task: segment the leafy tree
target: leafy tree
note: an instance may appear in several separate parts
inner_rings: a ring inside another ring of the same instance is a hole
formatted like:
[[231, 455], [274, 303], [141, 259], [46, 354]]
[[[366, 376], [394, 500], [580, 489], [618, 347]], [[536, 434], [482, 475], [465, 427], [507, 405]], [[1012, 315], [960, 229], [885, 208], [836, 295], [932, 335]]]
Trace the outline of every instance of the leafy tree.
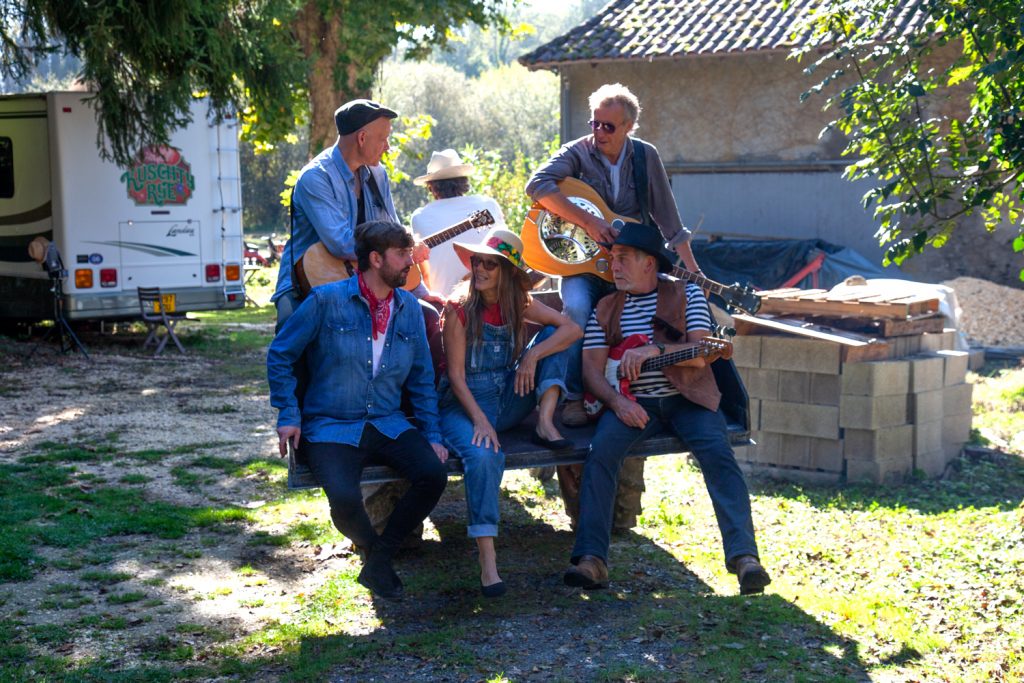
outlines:
[[1017, 230], [1014, 249], [1024, 250], [1024, 237], [1021, 233], [1021, 208], [1024, 192], [1024, 9], [1019, 0], [926, 0], [913, 4], [900, 0], [829, 0], [809, 17], [812, 39], [794, 54], [799, 56], [824, 52], [806, 71], [821, 70], [827, 74], [805, 96], [829, 90], [827, 107], [835, 107], [837, 118], [830, 124], [848, 135], [847, 153], [860, 159], [845, 171], [849, 179], [873, 178], [878, 185], [864, 196], [865, 206], [875, 205], [881, 243], [888, 246], [886, 261], [900, 263], [929, 244], [940, 248], [964, 217], [979, 214], [989, 232], [1007, 221]]
[[102, 152], [125, 164], [142, 144], [167, 141], [172, 131], [188, 122], [190, 101], [197, 91], [209, 97], [217, 116], [243, 111], [243, 136], [261, 143], [272, 143], [289, 137], [298, 121], [310, 121], [309, 149], [317, 152], [335, 138], [332, 113], [341, 101], [369, 94], [378, 65], [400, 44], [404, 55], [418, 59], [449, 40], [450, 30], [468, 22], [505, 26], [501, 0], [109, 0], [101, 3], [82, 0], [0, 0], [0, 26], [4, 27], [0, 47], [0, 74], [21, 79], [39, 56], [65, 49], [82, 60], [82, 80], [95, 86]]
[[207, 95], [217, 116], [231, 115], [243, 107], [259, 114], [259, 126], [248, 125], [250, 132], [266, 139], [280, 139], [294, 128], [294, 113], [303, 100], [304, 65], [293, 38], [277, 19], [291, 13], [291, 0], [121, 0], [105, 2], [54, 0], [5, 0], [0, 3], [0, 25], [4, 30], [0, 51], [0, 73], [19, 80], [25, 77], [40, 56], [65, 51], [82, 59], [81, 79], [96, 89], [101, 154], [126, 164], [143, 144], [167, 141], [173, 131], [189, 122], [189, 108], [196, 91]]

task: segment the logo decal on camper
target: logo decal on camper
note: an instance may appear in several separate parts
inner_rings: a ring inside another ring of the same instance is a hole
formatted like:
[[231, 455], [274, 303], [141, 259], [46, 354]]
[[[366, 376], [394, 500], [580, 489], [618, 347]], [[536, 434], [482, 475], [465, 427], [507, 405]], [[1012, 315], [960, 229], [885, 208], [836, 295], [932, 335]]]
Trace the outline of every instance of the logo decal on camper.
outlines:
[[185, 205], [193, 194], [195, 187], [195, 180], [188, 163], [184, 160], [179, 150], [166, 146], [151, 146], [142, 149], [132, 167], [121, 175], [121, 179], [126, 185], [128, 196], [138, 205]]

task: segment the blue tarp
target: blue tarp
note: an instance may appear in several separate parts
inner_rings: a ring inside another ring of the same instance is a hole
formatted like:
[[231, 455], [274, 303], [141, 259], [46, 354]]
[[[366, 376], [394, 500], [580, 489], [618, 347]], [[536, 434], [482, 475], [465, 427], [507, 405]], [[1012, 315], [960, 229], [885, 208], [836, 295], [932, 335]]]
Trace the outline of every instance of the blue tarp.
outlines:
[[[774, 289], [779, 287], [821, 253], [826, 255], [818, 275], [818, 287], [828, 289], [842, 282], [851, 275], [861, 275], [868, 279], [876, 278], [909, 279], [895, 267], [885, 268], [870, 261], [852, 249], [815, 239], [811, 240], [740, 240], [694, 241], [693, 250], [697, 261], [708, 278], [723, 284], [749, 284], [759, 289]], [[811, 280], [809, 276], [794, 286], [802, 288], [811, 288]]]

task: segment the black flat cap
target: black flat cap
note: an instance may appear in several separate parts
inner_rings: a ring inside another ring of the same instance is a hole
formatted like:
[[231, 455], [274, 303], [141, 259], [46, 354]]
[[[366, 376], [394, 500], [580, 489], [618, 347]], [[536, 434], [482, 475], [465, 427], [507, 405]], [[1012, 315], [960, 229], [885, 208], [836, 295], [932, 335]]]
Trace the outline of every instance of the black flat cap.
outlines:
[[398, 116], [396, 112], [368, 99], [356, 99], [341, 105], [335, 112], [335, 120], [339, 135], [348, 135], [355, 132], [364, 126], [381, 117], [393, 119]]

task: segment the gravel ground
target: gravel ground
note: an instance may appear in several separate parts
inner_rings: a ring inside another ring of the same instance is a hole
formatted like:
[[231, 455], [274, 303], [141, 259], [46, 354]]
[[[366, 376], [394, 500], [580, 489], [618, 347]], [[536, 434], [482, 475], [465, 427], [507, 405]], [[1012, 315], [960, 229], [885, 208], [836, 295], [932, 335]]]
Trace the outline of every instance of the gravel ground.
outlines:
[[960, 328], [968, 338], [972, 346], [999, 347], [1024, 347], [1024, 290], [1008, 287], [984, 280], [970, 277], [961, 277], [941, 283], [954, 289], [961, 309]]

